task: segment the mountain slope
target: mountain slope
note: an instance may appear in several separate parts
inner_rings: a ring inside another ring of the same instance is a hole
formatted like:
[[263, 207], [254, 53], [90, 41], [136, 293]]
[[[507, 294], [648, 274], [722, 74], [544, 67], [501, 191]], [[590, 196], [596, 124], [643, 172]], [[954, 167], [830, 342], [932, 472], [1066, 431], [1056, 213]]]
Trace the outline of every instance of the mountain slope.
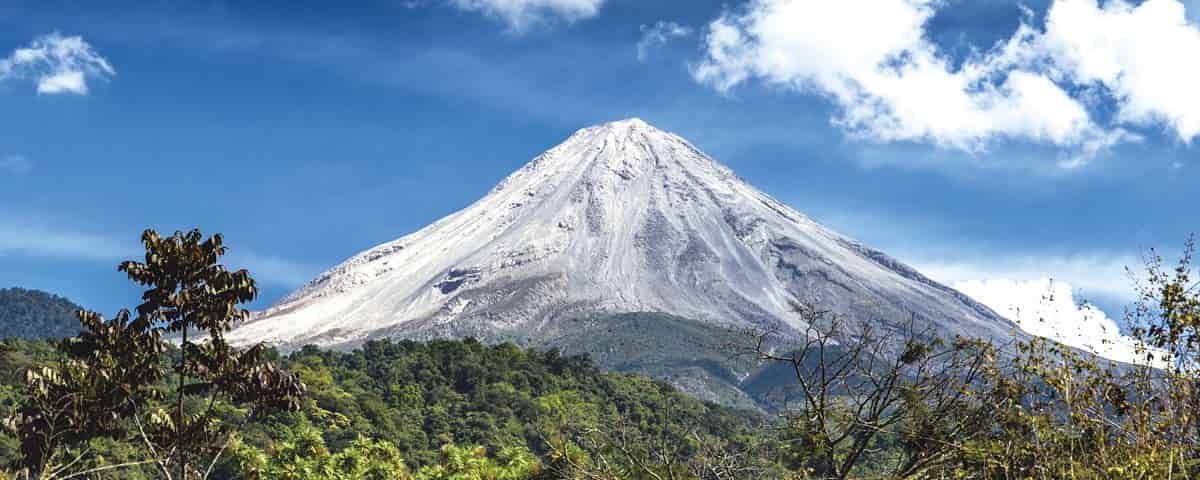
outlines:
[[41, 291], [18, 288], [0, 289], [0, 338], [16, 337], [28, 339], [57, 339], [76, 335], [79, 331], [79, 323], [75, 313], [82, 308], [64, 298]]
[[748, 184], [683, 139], [633, 119], [583, 129], [512, 174], [480, 201], [419, 231], [351, 257], [229, 334], [234, 343], [265, 341], [287, 348], [308, 343], [345, 348], [372, 338], [472, 337], [533, 343], [569, 333], [571, 319], [600, 313], [659, 312], [721, 326], [805, 327], [790, 310], [791, 301], [815, 301], [855, 318], [895, 323], [915, 318], [949, 335], [960, 333], [994, 338], [1007, 336], [1012, 324], [980, 304], [889, 257], [827, 229]]
[[742, 384], [764, 368], [753, 358], [730, 356], [727, 347], [729, 343], [747, 340], [738, 333], [717, 326], [659, 313], [622, 313], [597, 315], [572, 319], [561, 335], [539, 339], [530, 345], [540, 349], [557, 349], [565, 355], [587, 355], [597, 366], [623, 373], [634, 373], [662, 380], [695, 397], [720, 404], [745, 408], [765, 407], [766, 395], [748, 395]]

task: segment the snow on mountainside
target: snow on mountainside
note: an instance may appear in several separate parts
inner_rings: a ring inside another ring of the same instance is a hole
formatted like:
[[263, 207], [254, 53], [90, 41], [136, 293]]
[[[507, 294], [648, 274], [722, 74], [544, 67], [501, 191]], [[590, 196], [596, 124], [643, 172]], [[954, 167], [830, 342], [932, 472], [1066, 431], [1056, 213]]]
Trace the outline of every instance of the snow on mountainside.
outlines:
[[719, 325], [760, 325], [804, 327], [788, 307], [791, 301], [814, 299], [849, 316], [888, 322], [906, 322], [912, 314], [949, 335], [958, 333], [997, 338], [1008, 336], [1012, 323], [956, 291], [932, 281], [894, 259], [833, 232], [755, 188], [681, 138], [634, 118], [583, 129], [512, 174], [478, 202], [417, 232], [351, 257], [229, 334], [234, 343], [269, 342], [286, 348], [310, 343], [341, 348], [379, 337], [427, 338], [447, 336], [526, 341], [562, 334], [568, 319], [598, 313], [659, 312]]

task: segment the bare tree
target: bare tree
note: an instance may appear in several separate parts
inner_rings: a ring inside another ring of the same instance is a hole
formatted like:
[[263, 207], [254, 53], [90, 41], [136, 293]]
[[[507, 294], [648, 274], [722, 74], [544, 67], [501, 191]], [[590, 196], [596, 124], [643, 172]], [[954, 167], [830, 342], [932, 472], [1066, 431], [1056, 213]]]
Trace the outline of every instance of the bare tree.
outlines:
[[[787, 339], [777, 330], [745, 332], [748, 340], [728, 346], [736, 355], [749, 355], [761, 361], [789, 365], [796, 379], [796, 395], [782, 407], [784, 439], [793, 449], [795, 466], [814, 478], [846, 479], [857, 473], [869, 459], [877, 460], [874, 465], [885, 478], [914, 478], [952, 459], [955, 450], [988, 419], [987, 409], [972, 392], [972, 386], [983, 380], [986, 371], [994, 367], [995, 348], [988, 342], [958, 338], [948, 342], [933, 335], [929, 329], [917, 330], [915, 316], [898, 330], [884, 330], [864, 320], [850, 327], [842, 316], [811, 303], [793, 305], [806, 328], [789, 349]], [[879, 462], [883, 448], [887, 447], [886, 461]]]

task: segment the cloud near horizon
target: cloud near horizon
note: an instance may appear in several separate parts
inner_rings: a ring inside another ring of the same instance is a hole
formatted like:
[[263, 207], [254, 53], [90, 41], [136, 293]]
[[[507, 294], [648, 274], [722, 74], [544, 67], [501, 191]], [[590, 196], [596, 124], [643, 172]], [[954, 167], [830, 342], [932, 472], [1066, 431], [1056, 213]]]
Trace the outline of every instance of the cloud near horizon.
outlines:
[[35, 216], [13, 216], [0, 214], [0, 257], [10, 255], [30, 257], [114, 262], [130, 258], [140, 250], [136, 241], [123, 241], [106, 236], [70, 228], [61, 228]]
[[523, 33], [535, 25], [540, 24], [552, 19], [560, 19], [569, 23], [596, 16], [605, 0], [449, 0], [451, 5], [462, 10], [482, 13], [501, 20], [506, 23], [514, 33]]
[[273, 285], [290, 288], [297, 288], [304, 285], [321, 273], [322, 268], [309, 264], [297, 262], [276, 256], [260, 254], [254, 251], [242, 249], [236, 250], [231, 249], [225, 261], [229, 268], [246, 268], [254, 278], [261, 282]]
[[[1136, 6], [1121, 0], [1110, 0], [1102, 6], [1095, 0], [1055, 0], [1045, 17], [1045, 28], [1035, 26], [1029, 10], [1011, 37], [957, 62], [927, 37], [927, 23], [946, 2], [931, 0], [844, 0], [836, 2], [753, 0], [742, 8], [728, 11], [709, 24], [704, 40], [705, 57], [691, 68], [695, 80], [725, 94], [752, 82], [828, 97], [840, 108], [834, 122], [856, 137], [879, 142], [916, 141], [973, 152], [985, 151], [991, 141], [1006, 139], [1053, 145], [1064, 151], [1063, 167], [1077, 167], [1116, 144], [1140, 139], [1128, 129], [1164, 127], [1186, 143], [1200, 134], [1200, 59], [1181, 54], [1200, 50], [1200, 28], [1190, 21], [1180, 0], [1148, 0]], [[1116, 113], [1111, 121], [1098, 121], [1094, 112], [1110, 106]]]
[[[134, 234], [127, 239], [66, 227], [31, 216], [0, 215], [0, 257], [14, 256], [95, 262], [109, 262], [114, 265], [118, 262], [142, 257], [144, 251]], [[231, 247], [228, 256], [222, 260], [231, 269], [246, 268], [260, 284], [292, 288], [300, 287], [321, 271], [319, 267], [271, 255], [264, 255], [247, 248]]]
[[85, 95], [89, 92], [87, 78], [108, 79], [116, 75], [116, 71], [108, 61], [80, 36], [63, 36], [56, 32], [37, 37], [26, 47], [16, 49], [6, 58], [0, 59], [0, 81], [17, 80], [31, 80], [35, 82], [38, 94], [68, 94]]
[[956, 252], [952, 261], [941, 259], [922, 258], [920, 254], [910, 254], [911, 264], [919, 271], [931, 278], [946, 285], [955, 285], [968, 282], [998, 279], [1017, 282], [1035, 282], [1051, 276], [1064, 284], [1072, 286], [1072, 292], [1083, 296], [1085, 300], [1100, 300], [1117, 303], [1126, 303], [1137, 298], [1135, 279], [1130, 277], [1130, 272], [1139, 273], [1145, 264], [1144, 259], [1136, 255], [1105, 252], [1082, 253], [1071, 255], [1062, 255], [1046, 253], [1010, 254], [991, 254], [985, 255]]
[[1026, 333], [1053, 340], [1066, 345], [1094, 353], [1102, 357], [1126, 363], [1146, 363], [1146, 346], [1121, 333], [1120, 325], [1098, 308], [1086, 303], [1077, 303], [1071, 284], [1046, 278], [1026, 281], [996, 279], [956, 282], [952, 287], [973, 298], [1014, 322]]

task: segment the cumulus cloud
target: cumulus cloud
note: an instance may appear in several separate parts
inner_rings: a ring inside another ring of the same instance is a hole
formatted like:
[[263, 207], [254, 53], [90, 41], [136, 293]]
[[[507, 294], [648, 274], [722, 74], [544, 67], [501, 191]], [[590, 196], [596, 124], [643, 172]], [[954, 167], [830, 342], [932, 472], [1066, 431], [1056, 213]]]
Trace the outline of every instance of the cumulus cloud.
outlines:
[[19, 155], [5, 155], [0, 157], [0, 172], [7, 172], [7, 173], [20, 175], [25, 174], [32, 170], [33, 164], [26, 157]]
[[1119, 122], [1143, 126], [1166, 125], [1184, 142], [1191, 142], [1200, 132], [1200, 60], [1193, 54], [1200, 51], [1200, 28], [1188, 19], [1184, 5], [1177, 0], [1148, 0], [1136, 6], [1121, 0], [1110, 0], [1101, 6], [1094, 0], [1057, 0], [1047, 14], [1045, 31], [1036, 41], [1036, 47], [1052, 60], [1053, 66], [1074, 83], [1086, 86], [1099, 86], [1115, 101]]
[[691, 28], [674, 22], [661, 20], [652, 25], [641, 25], [640, 29], [642, 33], [641, 38], [637, 45], [637, 57], [640, 62], [646, 61], [650, 50], [664, 45], [673, 39], [682, 38], [689, 36], [693, 33]]
[[1114, 360], [1127, 363], [1145, 363], [1146, 353], [1134, 339], [1123, 335], [1117, 322], [1092, 305], [1076, 303], [1071, 284], [1042, 278], [1028, 281], [999, 279], [962, 281], [952, 284], [954, 288], [975, 299], [1015, 322], [1027, 333], [1052, 340]]
[[500, 19], [508, 24], [511, 30], [518, 33], [524, 32], [532, 26], [552, 18], [557, 18], [571, 22], [595, 16], [605, 0], [449, 0], [451, 5], [463, 10], [478, 12]]
[[1010, 50], [1002, 48], [956, 68], [924, 35], [925, 24], [935, 13], [936, 2], [925, 0], [849, 0], [837, 2], [813, 2], [778, 0], [755, 0], [744, 13], [728, 13], [711, 24], [707, 41], [707, 58], [694, 69], [695, 78], [724, 91], [753, 78], [802, 90], [814, 90], [835, 99], [843, 111], [838, 123], [855, 132], [882, 140], [927, 140], [975, 151], [993, 136], [1027, 137], [1063, 145], [1079, 145], [1108, 135], [1091, 122], [1086, 108], [1044, 74], [1016, 69], [996, 80], [989, 65], [1009, 63]]
[[[1102, 7], [1094, 0], [1056, 0], [1047, 14], [1044, 28], [1032, 26], [1030, 11], [1010, 38], [957, 61], [927, 38], [925, 26], [944, 2], [933, 0], [847, 0], [831, 2], [792, 0], [753, 0], [742, 9], [726, 12], [707, 27], [704, 58], [691, 69], [695, 79], [724, 93], [751, 81], [826, 96], [841, 108], [835, 122], [857, 136], [877, 141], [924, 141], [969, 151], [982, 151], [993, 139], [1006, 138], [1055, 145], [1070, 153], [1062, 163], [1066, 167], [1079, 166], [1098, 153], [1124, 141], [1138, 139], [1126, 128], [1163, 122], [1187, 141], [1200, 131], [1200, 75], [1200, 61], [1179, 53], [1200, 51], [1200, 31], [1187, 20], [1180, 0], [1149, 0], [1135, 7], [1122, 0], [1110, 0]], [[1102, 125], [1093, 118], [1096, 100], [1117, 104], [1118, 115], [1111, 123]]]
[[1122, 362], [1144, 361], [1144, 352], [1139, 353], [1136, 342], [1122, 334], [1119, 321], [1088, 301], [1093, 300], [1122, 304], [1136, 300], [1135, 280], [1129, 273], [1139, 274], [1145, 261], [1138, 255], [1095, 252], [1072, 255], [1036, 254], [991, 254], [974, 258], [964, 255], [953, 263], [918, 258], [911, 263], [918, 271], [977, 300], [1018, 324], [1023, 331]]
[[112, 65], [89, 44], [78, 36], [65, 37], [55, 32], [34, 39], [29, 46], [16, 49], [6, 58], [0, 59], [0, 80], [31, 80], [35, 82], [39, 94], [56, 94], [67, 93], [81, 95], [87, 94], [88, 90], [87, 78], [107, 79], [117, 74]]

